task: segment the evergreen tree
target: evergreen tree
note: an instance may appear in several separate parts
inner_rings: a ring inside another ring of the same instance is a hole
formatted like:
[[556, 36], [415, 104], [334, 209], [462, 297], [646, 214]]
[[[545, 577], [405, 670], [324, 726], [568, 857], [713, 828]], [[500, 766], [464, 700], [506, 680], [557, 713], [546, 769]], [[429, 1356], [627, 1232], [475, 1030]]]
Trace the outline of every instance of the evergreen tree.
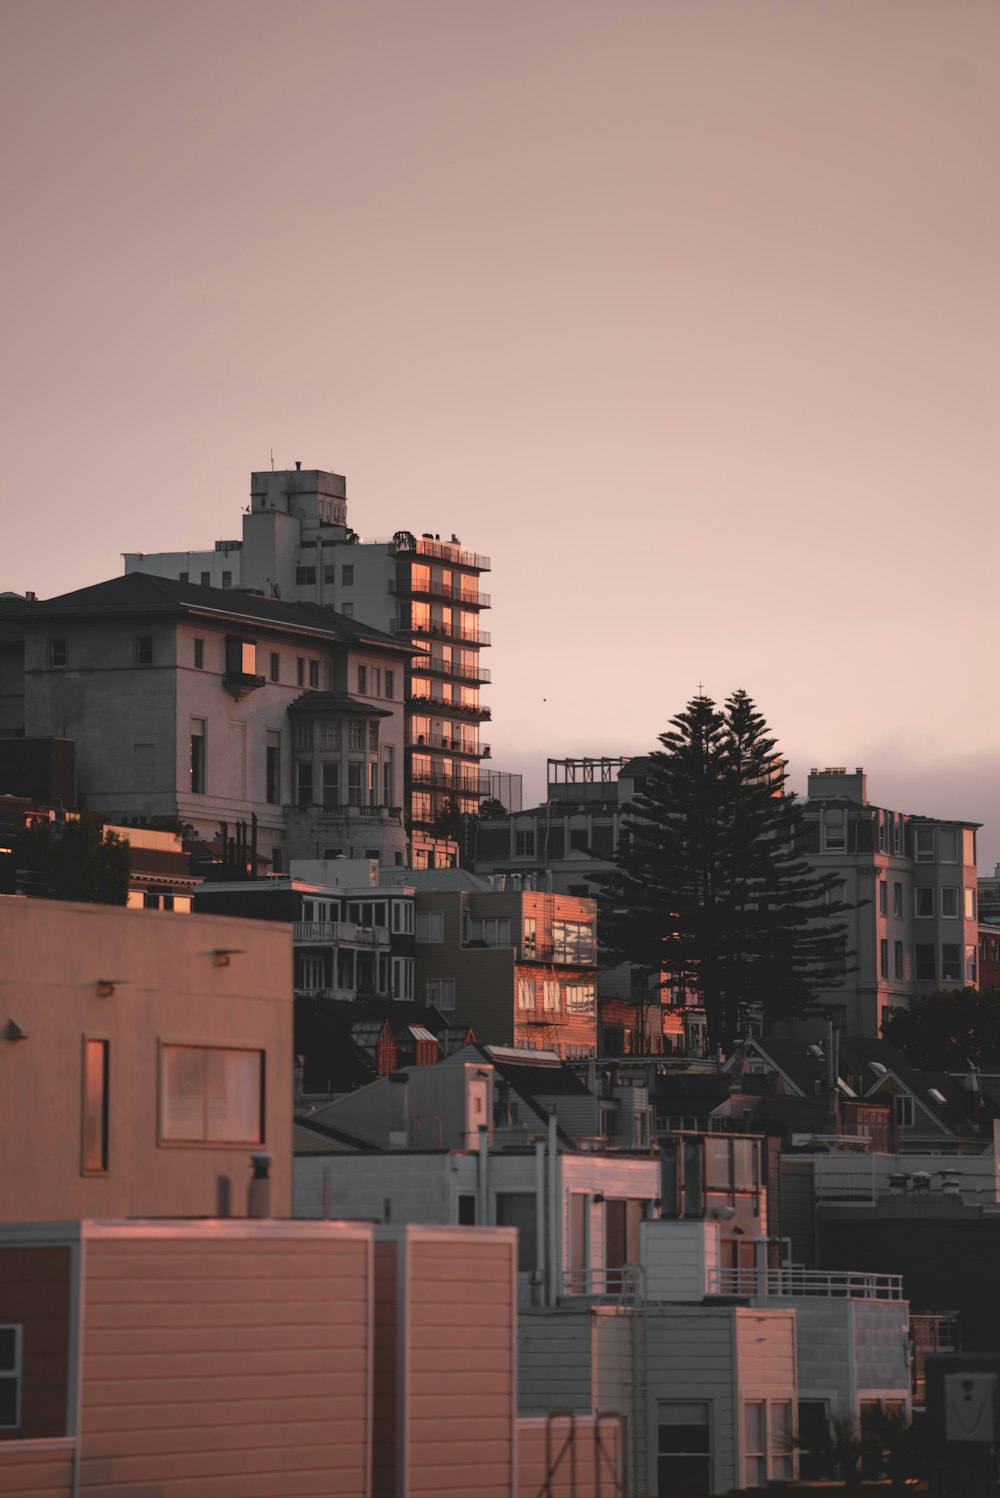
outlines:
[[131, 852], [128, 841], [112, 831], [105, 831], [94, 813], [84, 812], [79, 819], [67, 819], [64, 823], [39, 822], [23, 839], [25, 865], [32, 871], [40, 892], [50, 898], [121, 905], [126, 905], [131, 867]]
[[749, 1009], [760, 1009], [769, 1020], [801, 1012], [818, 991], [844, 981], [846, 927], [835, 918], [848, 907], [828, 901], [837, 877], [816, 872], [801, 855], [802, 813], [785, 789], [786, 771], [765, 721], [745, 691], [730, 695], [721, 711], [708, 697], [697, 695], [660, 738], [661, 749], [650, 754], [645, 788], [630, 805], [617, 857], [618, 867], [602, 900], [602, 944], [619, 960], [630, 961], [665, 987], [683, 989], [705, 1008], [708, 1044], [728, 1046], [737, 1038]]

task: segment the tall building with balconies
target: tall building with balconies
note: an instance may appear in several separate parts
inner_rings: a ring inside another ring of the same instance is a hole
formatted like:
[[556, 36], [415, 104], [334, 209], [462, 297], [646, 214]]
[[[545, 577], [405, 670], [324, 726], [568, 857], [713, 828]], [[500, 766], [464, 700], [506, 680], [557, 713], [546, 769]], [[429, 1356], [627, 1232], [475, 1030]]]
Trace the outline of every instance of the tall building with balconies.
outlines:
[[[480, 653], [491, 641], [480, 620], [492, 600], [480, 588], [481, 575], [490, 569], [489, 558], [462, 546], [460, 539], [398, 529], [391, 539], [363, 541], [347, 523], [346, 481], [341, 474], [297, 468], [252, 473], [250, 503], [244, 513], [242, 541], [218, 541], [212, 551], [124, 554], [125, 572], [141, 571], [193, 583], [259, 591], [266, 596], [320, 604], [414, 645], [414, 654], [401, 684], [405, 711], [405, 796], [411, 866], [422, 869], [456, 861], [456, 834], [462, 815], [474, 812], [487, 789], [478, 767], [491, 751], [479, 735], [491, 713], [480, 701], [480, 687], [491, 680]], [[354, 686], [364, 696], [372, 683], [359, 680]]]

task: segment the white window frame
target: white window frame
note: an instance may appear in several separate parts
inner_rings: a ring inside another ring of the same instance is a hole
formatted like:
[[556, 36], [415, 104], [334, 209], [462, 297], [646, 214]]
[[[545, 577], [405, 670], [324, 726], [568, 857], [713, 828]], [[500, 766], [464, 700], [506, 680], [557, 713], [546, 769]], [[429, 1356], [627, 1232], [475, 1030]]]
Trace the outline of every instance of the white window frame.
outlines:
[[903, 1128], [913, 1128], [915, 1124], [915, 1100], [912, 1094], [898, 1093], [894, 1095], [894, 1116], [897, 1126]]
[[847, 815], [845, 809], [833, 808], [822, 813], [823, 852], [845, 852], [847, 847]]
[[914, 863], [933, 863], [935, 858], [934, 831], [933, 827], [919, 826], [914, 828]]
[[940, 912], [942, 919], [958, 919], [960, 915], [959, 887], [953, 886], [943, 886], [940, 891]]
[[433, 1006], [443, 1012], [453, 1011], [456, 1007], [455, 988], [455, 978], [427, 978], [425, 988], [425, 1000], [428, 1007]]
[[440, 910], [428, 910], [426, 911], [417, 911], [415, 923], [416, 929], [415, 938], [418, 943], [425, 944], [442, 944], [444, 940], [444, 912]]
[[[158, 1077], [159, 1081], [158, 1142], [161, 1146], [178, 1147], [225, 1147], [229, 1146], [262, 1145], [266, 1142], [266, 1122], [264, 1113], [266, 1076], [266, 1053], [262, 1048], [227, 1046], [181, 1041], [161, 1041], [159, 1047]], [[256, 1058], [256, 1124], [252, 1130], [216, 1136], [212, 1133], [211, 1106], [211, 1079], [208, 1074], [209, 1058], [215, 1054]], [[185, 1134], [177, 1132], [177, 1123], [170, 1118], [171, 1099], [168, 1090], [168, 1072], [171, 1064], [180, 1050], [202, 1055], [205, 1066], [202, 1127], [199, 1134]]]
[[0, 1429], [9, 1430], [16, 1430], [21, 1428], [22, 1402], [23, 1354], [23, 1325], [18, 1323], [2, 1323], [0, 1327], [0, 1332], [14, 1332], [14, 1354], [11, 1368], [0, 1368], [0, 1379], [15, 1382], [15, 1409], [13, 1422], [0, 1424]]
[[[916, 886], [914, 890], [914, 915], [916, 919], [933, 919], [935, 914], [934, 888], [927, 886]], [[928, 907], [921, 910], [922, 903]]]
[[536, 984], [534, 979], [521, 978], [517, 979], [517, 1002], [519, 1010], [525, 1012], [534, 1010], [536, 1006]]
[[560, 983], [556, 981], [547, 979], [542, 981], [542, 1007], [545, 1012], [552, 1013], [560, 1013], [561, 1005]]

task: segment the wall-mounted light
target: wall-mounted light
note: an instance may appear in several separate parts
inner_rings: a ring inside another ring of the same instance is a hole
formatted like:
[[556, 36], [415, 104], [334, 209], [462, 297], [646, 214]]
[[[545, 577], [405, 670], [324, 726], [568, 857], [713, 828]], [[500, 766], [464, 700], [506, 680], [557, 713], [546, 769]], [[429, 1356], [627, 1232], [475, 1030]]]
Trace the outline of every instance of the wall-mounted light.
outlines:
[[20, 1023], [11, 1017], [8, 1021], [2, 1033], [4, 1039], [12, 1042], [24, 1040], [28, 1038], [28, 1033]]
[[213, 965], [217, 967], [226, 967], [230, 965], [230, 960], [232, 955], [241, 955], [245, 949], [225, 949], [217, 948], [212, 951]]
[[116, 987], [128, 980], [100, 978], [96, 982], [96, 989], [98, 997], [106, 998], [112, 996]]

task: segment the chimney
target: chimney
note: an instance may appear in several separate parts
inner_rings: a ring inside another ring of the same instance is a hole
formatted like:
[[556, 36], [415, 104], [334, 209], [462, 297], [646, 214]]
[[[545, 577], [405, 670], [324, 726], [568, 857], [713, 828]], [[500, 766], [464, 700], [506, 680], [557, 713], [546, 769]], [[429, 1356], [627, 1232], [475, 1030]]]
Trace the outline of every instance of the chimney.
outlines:
[[269, 1176], [272, 1159], [272, 1154], [265, 1152], [251, 1154], [253, 1175], [249, 1184], [247, 1216], [258, 1220], [271, 1217], [271, 1185]]

